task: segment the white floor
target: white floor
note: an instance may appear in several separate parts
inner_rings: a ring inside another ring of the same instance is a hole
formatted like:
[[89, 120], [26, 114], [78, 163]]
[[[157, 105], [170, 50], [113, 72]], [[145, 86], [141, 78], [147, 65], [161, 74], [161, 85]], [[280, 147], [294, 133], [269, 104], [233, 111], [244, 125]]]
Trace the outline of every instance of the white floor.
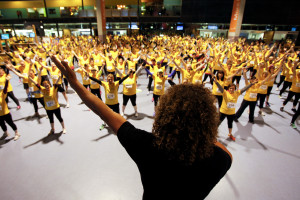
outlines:
[[[15, 103], [10, 99], [9, 105], [14, 120], [22, 136], [18, 141], [9, 140], [0, 140], [0, 165], [1, 169], [0, 176], [0, 200], [18, 200], [22, 199], [31, 200], [64, 200], [68, 199], [77, 200], [91, 200], [95, 199], [114, 200], [141, 200], [143, 191], [138, 170], [135, 164], [127, 154], [114, 135], [107, 129], [99, 130], [102, 121], [86, 107], [72, 90], [68, 95], [70, 100], [70, 108], [64, 108], [65, 102], [60, 93], [61, 109], [68, 133], [61, 136], [61, 127], [55, 118], [56, 134], [51, 136], [46, 136], [51, 128], [44, 109], [40, 107], [40, 112], [44, 117], [39, 120], [29, 117], [34, 114], [33, 106], [23, 100], [26, 96], [22, 86], [14, 75], [12, 82], [15, 94], [21, 102], [22, 109], [17, 112]], [[227, 174], [211, 192], [207, 199], [251, 200], [256, 199], [269, 200], [295, 200], [300, 198], [300, 136], [299, 131], [300, 127], [299, 120], [297, 122], [298, 130], [292, 129], [289, 125], [293, 112], [291, 111], [292, 103], [288, 103], [283, 113], [279, 109], [283, 99], [278, 99], [278, 92], [273, 89], [270, 101], [272, 107], [266, 110], [267, 114], [263, 117], [257, 115], [259, 109], [256, 109], [255, 125], [248, 124], [247, 111], [242, 115], [238, 123], [234, 123], [233, 132], [236, 137], [236, 142], [228, 141], [227, 136], [228, 131], [226, 119], [219, 128], [219, 139], [232, 152], [234, 160], [231, 168]], [[146, 96], [147, 79], [143, 74], [138, 81], [141, 92], [137, 94], [137, 104], [140, 115], [136, 120], [132, 115], [134, 110], [129, 102], [126, 111], [129, 121], [139, 128], [151, 131], [152, 123], [153, 105], [151, 101], [152, 95]], [[13, 136], [13, 132], [9, 126], [9, 131]], [[118, 95], [121, 103], [122, 96]], [[119, 91], [123, 90], [121, 85]], [[241, 96], [239, 102], [243, 101]]]

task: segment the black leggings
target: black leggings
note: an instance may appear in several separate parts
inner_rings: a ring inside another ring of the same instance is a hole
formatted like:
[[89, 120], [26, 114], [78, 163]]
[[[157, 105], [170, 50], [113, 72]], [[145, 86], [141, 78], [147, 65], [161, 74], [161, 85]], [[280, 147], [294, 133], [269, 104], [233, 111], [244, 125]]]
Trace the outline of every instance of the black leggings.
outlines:
[[236, 79], [236, 84], [239, 84], [240, 82], [241, 76], [234, 76], [232, 80], [232, 82], [233, 84]]
[[240, 106], [240, 107], [236, 113], [235, 116], [236, 120], [237, 119], [242, 115], [244, 111], [248, 106], [250, 107], [249, 120], [251, 122], [255, 121], [254, 120], [254, 113], [256, 105], [256, 101], [248, 101], [244, 99], [243, 100]]
[[285, 76], [281, 75], [280, 76], [280, 80], [278, 84], [277, 83], [277, 87], [278, 89], [283, 82], [284, 82]]
[[106, 105], [110, 108], [115, 112], [118, 113], [120, 113], [119, 110], [119, 102], [118, 104], [110, 105]]
[[7, 114], [2, 116], [0, 116], [0, 125], [3, 131], [6, 132], [7, 130], [7, 126], [6, 128], [5, 121], [15, 132], [17, 129], [17, 128], [12, 119], [12, 117], [10, 113]]
[[149, 92], [151, 90], [151, 86], [153, 81], [153, 79], [150, 75], [148, 85], [147, 87]]
[[292, 83], [293, 82], [284, 81], [282, 89], [281, 89], [279, 94], [281, 97], [282, 93], [284, 93], [286, 89], [291, 87]]
[[38, 101], [43, 105], [41, 106], [45, 107], [44, 103], [44, 99], [42, 98], [31, 98], [31, 101], [33, 104], [35, 112], [38, 112], [38, 108], [37, 101]]
[[100, 91], [100, 87], [99, 89], [91, 89], [91, 93], [93, 94], [102, 100]]
[[[175, 76], [177, 74], [179, 80], [180, 78], [180, 71], [176, 71], [176, 72], [172, 77], [173, 80]], [[170, 73], [171, 73], [171, 72], [170, 71]]]
[[293, 115], [291, 123], [295, 123], [295, 122], [298, 117], [300, 113], [300, 102], [298, 105], [298, 108], [295, 114]]
[[232, 128], [233, 124], [233, 122], [235, 115], [233, 114], [234, 115], [229, 115], [222, 113], [220, 113], [220, 120], [219, 124], [221, 124], [223, 120], [227, 117], [227, 120], [228, 128]]
[[154, 101], [154, 105], [157, 106], [158, 100], [160, 99], [160, 95], [157, 95], [153, 94]]
[[7, 101], [8, 103], [8, 97], [9, 97], [18, 105], [16, 106], [20, 106], [19, 101], [14, 95], [13, 91], [11, 91], [7, 93], [6, 103]]
[[289, 101], [293, 98], [294, 95], [295, 97], [295, 98], [293, 102], [293, 104], [294, 108], [297, 104], [299, 100], [300, 94], [300, 93], [296, 93], [291, 91], [289, 91], [287, 98], [283, 103], [284, 107], [288, 102]]
[[56, 108], [58, 109], [50, 110], [46, 110], [46, 112], [50, 121], [50, 123], [54, 123], [54, 119], [53, 115], [55, 114], [55, 115], [61, 124], [63, 121], [63, 120], [61, 116], [61, 113], [60, 108]]
[[219, 108], [220, 108], [222, 104], [223, 96], [221, 95], [214, 95], [216, 98], [218, 102]]
[[136, 94], [132, 95], [128, 96], [130, 95], [127, 95], [123, 94], [123, 106], [126, 106], [129, 100], [129, 98], [132, 104], [132, 106], [136, 106]]
[[266, 95], [267, 94], [262, 94], [258, 93], [257, 96], [257, 101], [261, 102], [260, 103], [259, 106], [259, 108], [263, 108], [263, 105], [265, 101]]

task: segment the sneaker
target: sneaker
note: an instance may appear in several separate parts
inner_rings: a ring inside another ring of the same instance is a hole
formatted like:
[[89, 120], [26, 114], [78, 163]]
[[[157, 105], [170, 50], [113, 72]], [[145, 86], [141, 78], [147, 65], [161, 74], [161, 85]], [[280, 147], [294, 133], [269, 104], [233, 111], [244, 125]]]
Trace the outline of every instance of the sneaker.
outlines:
[[20, 137], [19, 133], [18, 135], [15, 135], [14, 140], [15, 141], [19, 139]]
[[265, 116], [265, 113], [263, 111], [259, 111], [258, 113], [263, 116]]
[[266, 107], [270, 107], [270, 106], [269, 102], [266, 102]]
[[49, 135], [54, 134], [54, 129], [51, 129], [49, 133], [47, 134]]
[[154, 98], [153, 97], [151, 101], [154, 102]]
[[69, 103], [67, 103], [66, 106], [68, 109], [70, 107]]
[[64, 134], [68, 133], [67, 132], [65, 128], [64, 128], [62, 132]]
[[237, 139], [231, 134], [228, 134], [229, 138], [234, 141]]
[[150, 91], [148, 91], [147, 94], [147, 96], [150, 95]]
[[280, 94], [279, 97], [280, 99], [284, 99], [283, 98]]
[[102, 130], [104, 129], [105, 125], [105, 123], [101, 125], [99, 129]]
[[133, 116], [138, 117], [138, 112], [135, 112], [135, 115]]
[[280, 107], [280, 111], [283, 111], [284, 109], [284, 107]]
[[17, 110], [21, 109], [21, 106], [19, 104], [17, 107]]
[[296, 109], [294, 108], [290, 109], [295, 113], [296, 113]]
[[294, 124], [296, 123], [291, 123], [290, 126], [291, 124], [292, 128], [297, 129], [296, 125]]
[[124, 117], [124, 113], [122, 111], [121, 116]]

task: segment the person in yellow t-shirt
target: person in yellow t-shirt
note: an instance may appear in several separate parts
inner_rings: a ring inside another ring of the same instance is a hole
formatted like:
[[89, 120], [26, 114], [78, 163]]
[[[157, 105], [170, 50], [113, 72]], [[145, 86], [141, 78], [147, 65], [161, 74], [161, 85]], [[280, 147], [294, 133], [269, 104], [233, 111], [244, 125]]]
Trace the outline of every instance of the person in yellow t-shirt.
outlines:
[[[213, 81], [212, 93], [216, 98], [218, 102], [218, 106], [220, 110], [220, 108], [222, 103], [223, 98], [223, 94], [222, 93], [219, 89], [215, 82]], [[216, 79], [216, 80], [224, 89], [224, 80], [225, 76], [223, 71], [219, 70], [218, 70], [216, 75], [212, 74], [212, 80], [215, 79]]]
[[137, 83], [137, 79], [140, 73], [143, 68], [141, 65], [136, 72], [133, 70], [129, 70], [129, 76], [123, 83], [123, 102], [121, 115], [124, 116], [125, 109], [129, 100], [129, 98], [135, 111], [135, 117], [138, 117], [138, 115], [136, 101], [136, 95]]
[[[7, 97], [9, 97], [16, 103], [17, 107], [17, 109], [20, 109], [21, 107], [19, 101], [15, 96], [13, 92], [13, 89], [11, 84], [9, 80], [8, 84], [7, 93]], [[6, 74], [4, 69], [1, 66], [0, 68], [0, 90], [4, 90], [3, 89], [5, 85], [6, 80], [7, 76], [10, 81], [11, 77], [10, 74]]]
[[283, 103], [281, 108], [279, 109], [282, 111], [284, 110], [284, 106], [295, 96], [295, 98], [293, 102], [293, 106], [292, 111], [295, 112], [296, 112], [296, 106], [298, 103], [300, 96], [300, 70], [296, 71], [296, 69], [299, 64], [299, 62], [295, 61], [294, 64], [292, 71], [293, 73], [292, 84], [287, 97], [285, 101]]
[[96, 79], [97, 78], [90, 77], [91, 80], [96, 82], [103, 86], [105, 91], [105, 104], [113, 110], [114, 112], [119, 113], [120, 113], [119, 108], [118, 96], [118, 92], [119, 84], [120, 84], [125, 80], [127, 79], [129, 75], [128, 75], [124, 77], [120, 80], [118, 81], [114, 81], [114, 77], [113, 74], [109, 74], [107, 77], [107, 82]]
[[19, 139], [20, 135], [17, 129], [17, 127], [14, 123], [6, 102], [6, 100], [5, 100], [7, 96], [8, 82], [9, 77], [6, 77], [5, 85], [3, 89], [4, 90], [0, 90], [0, 125], [2, 129], [4, 132], [3, 136], [0, 138], [3, 139], [9, 136], [9, 134], [7, 130], [7, 125], [6, 127], [5, 122], [10, 125], [13, 130], [15, 131], [15, 135], [14, 139], [15, 141]]
[[154, 100], [154, 112], [153, 116], [155, 116], [155, 109], [161, 96], [164, 94], [165, 86], [165, 81], [169, 79], [170, 81], [171, 79], [171, 78], [176, 72], [176, 70], [173, 70], [172, 73], [167, 76], [168, 75], [164, 75], [164, 71], [161, 69], [159, 69], [155, 72], [157, 73], [152, 73], [146, 68], [145, 67], [146, 72], [153, 78], [154, 82], [153, 98]]
[[49, 135], [53, 134], [55, 133], [54, 118], [54, 114], [61, 124], [62, 128], [62, 133], [65, 134], [67, 133], [64, 123], [64, 121], [61, 115], [60, 105], [58, 101], [58, 89], [59, 81], [61, 81], [61, 77], [60, 75], [52, 87], [51, 84], [49, 80], [44, 80], [42, 83], [43, 86], [39, 85], [38, 82], [37, 82], [29, 77], [29, 78], [36, 86], [41, 92], [43, 96], [45, 105], [45, 109], [50, 122], [51, 129], [49, 133]]
[[225, 90], [214, 78], [214, 81], [223, 95], [223, 99], [220, 110], [220, 125], [224, 119], [227, 118], [229, 132], [228, 136], [234, 141], [235, 141], [235, 137], [232, 134], [232, 127], [235, 114], [235, 109], [237, 101], [239, 96], [253, 85], [254, 84], [250, 84], [244, 88], [240, 90], [236, 90], [236, 85], [232, 83], [228, 85], [228, 90]]
[[[92, 80], [90, 82], [91, 93], [93, 94], [102, 100], [101, 96], [100, 85], [99, 83]], [[97, 79], [98, 80], [99, 80], [102, 74], [104, 66], [103, 68], [103, 65], [99, 72], [97, 72], [97, 69], [93, 68], [91, 71], [90, 79], [93, 78]]]

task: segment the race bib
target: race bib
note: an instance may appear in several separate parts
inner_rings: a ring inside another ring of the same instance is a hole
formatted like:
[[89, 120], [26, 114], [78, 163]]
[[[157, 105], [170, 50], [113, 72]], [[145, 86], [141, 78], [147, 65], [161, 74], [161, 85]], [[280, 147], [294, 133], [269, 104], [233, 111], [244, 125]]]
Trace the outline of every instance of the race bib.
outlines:
[[220, 88], [219, 90], [218, 86], [216, 91], [217, 93], [221, 93]]
[[293, 79], [293, 75], [290, 75], [290, 79]]
[[3, 90], [4, 89], [4, 85], [0, 85], [0, 90]]
[[163, 86], [162, 88], [162, 85], [156, 85], [156, 89], [161, 90], [162, 90]]
[[51, 107], [55, 105], [55, 103], [52, 99], [51, 101], [47, 101], [47, 103], [46, 101], [47, 107]]
[[86, 75], [84, 78], [85, 81], [88, 81], [89, 79], [88, 75], [87, 77]]
[[53, 78], [51, 79], [58, 79], [58, 77], [59, 76], [55, 75], [50, 76]]
[[114, 99], [115, 97], [116, 96], [112, 93], [108, 93], [107, 96], [108, 99]]
[[250, 65], [251, 63], [253, 66], [254, 62], [255, 61], [250, 61]]
[[95, 63], [99, 63], [99, 60], [95, 60]]
[[0, 110], [2, 110], [2, 106], [0, 104]]
[[32, 92], [34, 91], [34, 87], [29, 87], [29, 91]]
[[110, 66], [106, 68], [108, 69], [106, 70], [112, 70], [112, 67]]
[[263, 90], [266, 90], [267, 89], [267, 85], [262, 85], [259, 87]]
[[126, 84], [125, 87], [128, 88], [132, 88], [132, 84]]
[[235, 108], [235, 103], [229, 102], [227, 104], [227, 108]]
[[250, 95], [250, 98], [257, 98], [257, 93], [250, 93], [249, 97]]
[[94, 81], [91, 81], [91, 82], [92, 85], [96, 85], [98, 83]]
[[124, 70], [120, 70], [120, 71], [123, 75]]
[[296, 87], [300, 87], [300, 83], [296, 83]]

